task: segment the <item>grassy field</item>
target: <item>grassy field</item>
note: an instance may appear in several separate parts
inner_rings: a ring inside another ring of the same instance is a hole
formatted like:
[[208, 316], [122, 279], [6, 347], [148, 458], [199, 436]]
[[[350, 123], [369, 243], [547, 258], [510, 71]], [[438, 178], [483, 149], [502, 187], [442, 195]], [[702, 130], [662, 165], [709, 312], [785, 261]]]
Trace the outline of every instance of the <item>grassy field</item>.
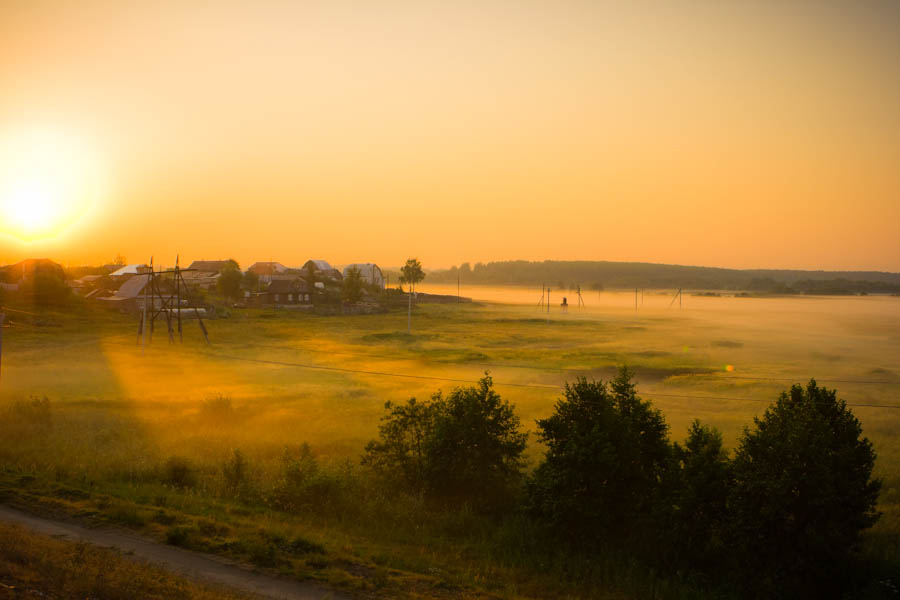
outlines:
[[[472, 382], [489, 369], [499, 392], [514, 403], [526, 429], [551, 412], [562, 385], [578, 376], [607, 378], [622, 364], [637, 372], [638, 391], [664, 411], [674, 439], [681, 440], [694, 417], [719, 428], [732, 448], [741, 432], [784, 389], [814, 377], [852, 405], [879, 456], [875, 472], [885, 480], [881, 521], [867, 537], [866, 551], [894, 565], [900, 563], [900, 392], [900, 299], [889, 297], [817, 298], [685, 298], [685, 309], [668, 308], [671, 295], [646, 293], [636, 311], [633, 294], [592, 294], [588, 309], [539, 314], [529, 290], [512, 292], [507, 299], [521, 304], [422, 305], [414, 310], [412, 335], [406, 334], [406, 313], [327, 318], [275, 310], [236, 310], [207, 324], [212, 344], [206, 347], [195, 322], [186, 323], [184, 344], [169, 345], [163, 326], [142, 353], [133, 317], [84, 309], [76, 313], [14, 318], [21, 325], [4, 331], [0, 406], [6, 431], [0, 438], [3, 496], [10, 502], [97, 515], [141, 528], [172, 542], [247, 556], [267, 566], [378, 595], [475, 595], [485, 590], [503, 597], [583, 595], [613, 597], [633, 595], [692, 596], [690, 588], [628, 577], [628, 566], [611, 566], [600, 578], [603, 590], [576, 583], [577, 573], [563, 573], [495, 548], [515, 545], [514, 527], [497, 526], [480, 538], [458, 534], [479, 518], [465, 513], [436, 518], [420, 505], [372, 508], [385, 500], [361, 497], [353, 511], [318, 505], [284, 513], [258, 499], [279, 482], [287, 458], [299, 460], [306, 442], [320, 468], [356, 474], [364, 444], [375, 436], [385, 401], [401, 401]], [[254, 497], [233, 497], [223, 493], [223, 470], [236, 448], [247, 458]], [[322, 547], [326, 553], [267, 560], [267, 548], [297, 537]], [[541, 448], [532, 440], [528, 452], [532, 465], [540, 458]], [[193, 532], [189, 542], [178, 538], [177, 527]], [[482, 295], [499, 300], [503, 291], [485, 290]]]

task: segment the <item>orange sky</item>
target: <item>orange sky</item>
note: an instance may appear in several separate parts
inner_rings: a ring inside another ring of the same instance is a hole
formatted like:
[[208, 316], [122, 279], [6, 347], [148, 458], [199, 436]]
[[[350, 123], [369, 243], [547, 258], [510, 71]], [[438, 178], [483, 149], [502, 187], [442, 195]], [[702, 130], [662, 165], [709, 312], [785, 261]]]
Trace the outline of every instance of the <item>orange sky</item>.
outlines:
[[[88, 163], [100, 184], [90, 187], [95, 206], [74, 224], [30, 242], [0, 234], [0, 264], [39, 254], [74, 264], [107, 262], [119, 251], [131, 261], [215, 258], [232, 256], [244, 264], [271, 259], [295, 266], [312, 257], [339, 263], [369, 260], [391, 266], [417, 255], [428, 268], [481, 260], [527, 258], [629, 260], [738, 267], [900, 270], [900, 4], [889, 0], [856, 2], [772, 2], [432, 1], [58, 2], [0, 1], [0, 155], [18, 152], [17, 140], [36, 130], [56, 140], [79, 169]], [[4, 215], [2, 234], [15, 229]]]

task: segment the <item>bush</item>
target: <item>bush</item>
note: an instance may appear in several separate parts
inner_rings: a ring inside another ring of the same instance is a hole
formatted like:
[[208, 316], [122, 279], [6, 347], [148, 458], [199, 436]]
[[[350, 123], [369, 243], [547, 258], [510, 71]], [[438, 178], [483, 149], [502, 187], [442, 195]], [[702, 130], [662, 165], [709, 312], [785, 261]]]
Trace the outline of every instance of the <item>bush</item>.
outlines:
[[608, 541], [636, 541], [653, 532], [650, 516], [671, 456], [667, 433], [668, 428], [661, 413], [636, 395], [631, 373], [624, 367], [611, 383], [588, 382], [584, 377], [565, 387], [563, 398], [556, 403], [554, 415], [538, 422], [540, 439], [548, 448], [544, 461], [537, 468], [528, 485], [528, 502], [531, 513], [555, 533], [565, 536], [581, 545], [596, 546]]
[[193, 487], [196, 481], [195, 469], [192, 463], [186, 458], [177, 456], [173, 456], [167, 459], [163, 467], [163, 481], [167, 484], [179, 488], [186, 488]]
[[522, 460], [527, 434], [519, 432], [520, 422], [511, 404], [503, 400], [493, 389], [492, 379], [486, 374], [474, 387], [454, 389], [446, 398], [438, 391], [428, 402], [420, 403], [413, 398], [405, 405], [385, 404], [387, 413], [382, 419], [380, 439], [368, 443], [363, 461], [389, 480], [404, 484], [407, 490], [458, 503], [471, 502], [483, 509], [496, 508], [509, 502], [521, 480]]
[[30, 298], [35, 305], [43, 307], [64, 306], [68, 304], [72, 299], [73, 295], [71, 290], [63, 278], [53, 274], [39, 272], [35, 274], [33, 279], [23, 290], [25, 296]]
[[286, 447], [282, 459], [282, 475], [272, 491], [271, 503], [280, 509], [292, 512], [307, 511], [317, 507], [321, 512], [330, 513], [346, 512], [349, 503], [356, 503], [359, 498], [351, 498], [352, 494], [347, 493], [354, 483], [350, 473], [330, 470], [321, 467], [307, 444], [303, 443], [296, 454]]
[[870, 478], [876, 457], [868, 438], [861, 438], [861, 425], [843, 401], [837, 399], [835, 391], [819, 388], [813, 379], [805, 389], [795, 385], [767, 409], [762, 419], [754, 419], [754, 430], [745, 430], [734, 460], [735, 485], [730, 502], [733, 524], [733, 545], [736, 551], [737, 566], [744, 575], [744, 587], [767, 597], [832, 596], [837, 594], [851, 554], [858, 542], [861, 531], [873, 525], [879, 516], [875, 509], [881, 482]]
[[242, 499], [246, 499], [250, 496], [251, 487], [249, 477], [249, 466], [245, 457], [240, 449], [234, 449], [229, 460], [224, 463], [222, 467], [226, 493], [232, 496]]

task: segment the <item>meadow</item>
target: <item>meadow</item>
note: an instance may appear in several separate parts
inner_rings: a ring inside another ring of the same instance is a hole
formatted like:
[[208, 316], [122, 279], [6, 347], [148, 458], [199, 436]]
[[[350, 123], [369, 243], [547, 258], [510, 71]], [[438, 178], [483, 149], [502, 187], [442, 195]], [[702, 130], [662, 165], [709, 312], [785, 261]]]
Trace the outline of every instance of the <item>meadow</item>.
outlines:
[[[729, 447], [781, 391], [812, 378], [837, 392], [852, 408], [878, 453], [876, 475], [884, 479], [880, 521], [866, 537], [865, 553], [895, 567], [900, 559], [900, 304], [897, 297], [709, 297], [684, 295], [681, 308], [666, 291], [634, 293], [585, 292], [586, 308], [577, 308], [573, 292], [552, 293], [550, 314], [539, 310], [540, 289], [469, 288], [462, 291], [480, 302], [415, 307], [411, 335], [406, 332], [406, 312], [324, 318], [286, 310], [234, 309], [207, 323], [211, 344], [207, 347], [195, 322], [185, 323], [184, 344], [169, 344], [164, 327], [157, 329], [150, 344], [141, 349], [133, 316], [82, 307], [73, 312], [16, 317], [18, 325], [4, 331], [0, 410], [1, 500], [42, 510], [78, 513], [143, 529], [172, 543], [243, 556], [263, 566], [373, 594], [466, 597], [488, 592], [501, 597], [627, 596], [702, 597], [691, 585], [633, 576], [628, 565], [613, 564], [586, 585], [575, 568], [530, 563], [513, 524], [487, 530], [467, 511], [438, 515], [414, 499], [400, 504], [368, 487], [358, 463], [366, 442], [376, 437], [385, 402], [399, 402], [472, 383], [489, 370], [499, 394], [513, 402], [526, 430], [550, 413], [564, 383], [579, 377], [608, 379], [623, 364], [635, 371], [639, 394], [663, 410], [674, 440], [682, 440], [695, 417], [721, 430]], [[289, 464], [309, 465], [325, 474], [315, 484], [327, 492], [301, 494], [287, 507], [275, 500]], [[248, 492], [226, 490], [238, 449]], [[334, 489], [355, 478], [367, 497], [343, 498]], [[527, 452], [532, 467], [543, 451], [532, 435]], [[422, 291], [456, 293], [456, 286], [422, 286]], [[562, 294], [569, 298], [568, 313], [559, 309]]]

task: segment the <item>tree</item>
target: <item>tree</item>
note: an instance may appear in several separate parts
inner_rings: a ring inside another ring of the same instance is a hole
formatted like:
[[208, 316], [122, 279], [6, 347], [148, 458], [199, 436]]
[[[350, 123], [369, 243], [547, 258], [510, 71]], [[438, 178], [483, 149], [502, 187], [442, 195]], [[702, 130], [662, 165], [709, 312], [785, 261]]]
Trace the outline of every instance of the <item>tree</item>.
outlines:
[[221, 270], [219, 278], [217, 282], [217, 288], [221, 295], [230, 299], [239, 299], [241, 295], [241, 285], [243, 281], [243, 275], [240, 270], [232, 265], [229, 265]]
[[401, 283], [405, 283], [409, 284], [408, 315], [408, 334], [411, 333], [411, 317], [412, 295], [414, 293], [415, 285], [419, 282], [424, 279], [425, 275], [422, 269], [421, 263], [415, 258], [409, 258], [401, 269], [401, 275], [400, 279]]
[[723, 563], [722, 558], [727, 554], [725, 545], [728, 520], [727, 503], [732, 484], [731, 464], [720, 432], [695, 420], [690, 427], [684, 446], [674, 443], [670, 471], [664, 479], [664, 488], [656, 508], [656, 524], [664, 540], [659, 546], [657, 557], [662, 559], [671, 567], [712, 572]]
[[113, 260], [112, 264], [120, 267], [126, 265], [126, 259], [121, 253], [117, 253], [114, 259]]
[[608, 540], [637, 539], [648, 532], [654, 499], [671, 455], [667, 434], [668, 428], [661, 413], [636, 395], [631, 373], [625, 367], [610, 384], [599, 381], [588, 382], [584, 377], [566, 386], [563, 398], [556, 403], [554, 414], [538, 422], [540, 440], [547, 445], [547, 453], [528, 484], [528, 502], [532, 513], [555, 532], [587, 546], [592, 546]]
[[445, 399], [439, 391], [433, 399], [438, 406], [437, 417], [427, 443], [426, 479], [432, 491], [443, 497], [478, 502], [485, 506], [492, 507], [503, 505], [511, 496], [521, 478], [522, 454], [526, 446], [527, 434], [519, 431], [520, 423], [513, 406], [494, 391], [492, 378], [486, 373], [475, 387], [455, 388]]
[[71, 289], [61, 277], [47, 272], [36, 272], [32, 280], [26, 284], [23, 289], [25, 297], [30, 297], [36, 306], [62, 306], [68, 304], [72, 299], [73, 295]]
[[243, 275], [243, 279], [242, 284], [245, 289], [253, 291], [258, 289], [259, 281], [259, 276], [256, 272], [248, 270]]
[[494, 391], [492, 379], [486, 373], [476, 386], [455, 389], [446, 397], [439, 391], [427, 402], [422, 403], [413, 398], [405, 405], [385, 404], [386, 414], [379, 429], [380, 439], [368, 443], [363, 461], [391, 481], [402, 484], [411, 491], [453, 502], [468, 502], [483, 509], [493, 509], [507, 504], [521, 480], [522, 456], [528, 435], [519, 431], [520, 423], [513, 406]]
[[357, 267], [352, 267], [347, 272], [342, 283], [343, 299], [347, 302], [358, 302], [362, 297], [364, 283], [362, 279], [361, 271]]
[[410, 284], [410, 291], [414, 292], [416, 284], [425, 278], [425, 273], [423, 272], [421, 263], [415, 258], [409, 258], [401, 269], [401, 273], [400, 282]]
[[813, 379], [805, 388], [795, 385], [755, 420], [753, 430], [745, 430], [734, 460], [735, 484], [730, 504], [733, 521], [733, 540], [737, 559], [746, 577], [745, 586], [762, 596], [807, 597], [833, 596], [839, 592], [840, 578], [863, 530], [873, 525], [879, 517], [875, 507], [882, 482], [871, 477], [876, 455], [870, 441], [862, 435], [861, 425], [834, 390], [820, 388]]

